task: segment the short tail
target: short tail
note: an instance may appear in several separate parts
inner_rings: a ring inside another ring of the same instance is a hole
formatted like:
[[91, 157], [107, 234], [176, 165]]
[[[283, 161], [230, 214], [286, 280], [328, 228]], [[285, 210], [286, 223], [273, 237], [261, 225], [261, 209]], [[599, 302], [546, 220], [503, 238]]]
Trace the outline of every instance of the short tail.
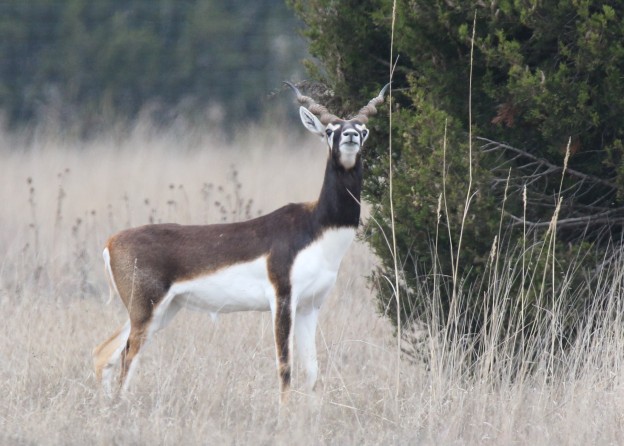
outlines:
[[113, 299], [114, 294], [115, 295], [119, 296], [119, 294], [114, 278], [111, 267], [110, 260], [110, 252], [107, 246], [103, 251], [103, 256], [106, 276], [109, 287], [109, 298], [105, 305], [110, 304]]

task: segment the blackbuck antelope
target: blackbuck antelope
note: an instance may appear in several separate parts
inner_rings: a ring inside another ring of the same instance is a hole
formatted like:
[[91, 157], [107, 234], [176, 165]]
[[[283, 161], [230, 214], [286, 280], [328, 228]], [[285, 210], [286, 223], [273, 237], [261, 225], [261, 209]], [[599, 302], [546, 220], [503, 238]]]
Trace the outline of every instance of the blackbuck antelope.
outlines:
[[128, 321], [110, 338], [94, 349], [93, 356], [96, 376], [110, 393], [113, 368], [121, 361], [120, 387], [126, 389], [136, 364], [137, 354], [155, 332], [165, 327], [182, 307], [216, 313], [271, 310], [282, 403], [287, 397], [291, 379], [293, 336], [297, 343], [298, 353], [306, 371], [306, 388], [312, 391], [317, 378], [317, 361], [315, 336], [319, 309], [335, 282], [341, 261], [353, 239], [359, 222], [362, 173], [361, 149], [369, 134], [365, 124], [383, 99], [387, 86], [351, 119], [340, 119], [288, 82], [300, 103], [300, 118], [306, 128], [326, 141], [329, 150], [323, 185], [318, 200], [310, 203], [288, 204], [269, 214], [243, 222], [197, 226], [183, 226], [175, 224], [154, 224], [122, 231], [109, 239], [103, 254], [111, 290], [120, 296], [128, 311]]

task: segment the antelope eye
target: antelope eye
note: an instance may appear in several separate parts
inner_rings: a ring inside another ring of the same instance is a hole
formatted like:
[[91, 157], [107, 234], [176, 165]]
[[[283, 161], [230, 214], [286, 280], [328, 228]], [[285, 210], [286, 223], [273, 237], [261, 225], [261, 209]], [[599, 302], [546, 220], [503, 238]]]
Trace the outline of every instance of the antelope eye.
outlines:
[[362, 131], [362, 135], [364, 138], [367, 136], [368, 132], [368, 129], [367, 131], [366, 129]]
[[326, 131], [326, 135], [329, 137], [333, 132], [331, 129], [327, 129]]

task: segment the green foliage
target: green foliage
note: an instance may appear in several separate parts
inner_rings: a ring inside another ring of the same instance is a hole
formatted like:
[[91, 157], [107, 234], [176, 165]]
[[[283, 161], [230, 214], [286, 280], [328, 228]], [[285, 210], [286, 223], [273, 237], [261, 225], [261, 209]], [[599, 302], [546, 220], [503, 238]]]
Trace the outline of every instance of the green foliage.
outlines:
[[304, 52], [304, 42], [295, 37], [296, 19], [280, 0], [239, 0], [224, 2], [213, 0], [97, 0], [34, 0], [2, 3], [0, 7], [0, 106], [7, 113], [11, 124], [42, 118], [53, 109], [61, 120], [98, 120], [132, 118], [147, 104], [158, 110], [159, 118], [168, 119], [171, 108], [192, 113], [207, 108], [218, 110], [233, 121], [258, 118], [263, 100], [284, 79], [291, 78], [298, 69], [298, 56]]
[[[570, 337], [586, 303], [575, 293], [575, 302], [554, 302], [558, 287], [577, 284], [568, 266], [580, 257], [587, 266], [595, 262], [587, 245], [603, 246], [620, 232], [624, 216], [624, 169], [622, 165], [624, 130], [618, 118], [624, 114], [624, 7], [620, 2], [572, 1], [557, 2], [398, 0], [395, 33], [395, 54], [401, 54], [394, 80], [393, 123], [394, 202], [398, 249], [403, 285], [403, 320], [410, 324], [433, 307], [421, 290], [442, 287], [439, 321], [448, 321], [453, 299], [463, 289], [462, 306], [455, 309], [469, 321], [464, 327], [467, 333], [481, 332], [487, 319], [484, 296], [478, 293], [485, 281], [502, 273], [496, 256], [513, 252], [527, 262], [515, 267], [513, 299], [522, 299], [528, 306], [522, 315], [528, 318], [522, 329], [531, 328], [531, 315], [546, 302], [570, 310], [569, 324], [561, 329], [561, 338]], [[306, 35], [311, 42], [311, 52], [322, 66], [314, 74], [330, 84], [345, 109], [360, 103], [388, 79], [392, 3], [379, 0], [352, 2], [317, 1], [293, 1], [295, 9], [307, 25]], [[380, 309], [396, 322], [392, 282], [394, 262], [386, 239], [390, 231], [387, 173], [388, 124], [381, 119], [373, 120], [375, 139], [367, 146], [365, 196], [374, 206], [375, 224], [371, 224], [370, 242], [383, 263], [375, 277], [380, 286]], [[471, 123], [473, 134], [494, 141], [489, 144], [473, 139], [473, 188], [468, 192], [469, 179], [468, 130]], [[473, 18], [477, 15], [471, 104], [469, 100], [470, 56]], [[557, 231], [549, 231], [548, 224], [555, 213], [558, 220]], [[568, 140], [570, 157], [563, 181], [562, 174]], [[563, 197], [562, 207], [556, 210], [560, 189]], [[528, 199], [525, 205], [521, 194], [525, 185]], [[472, 107], [472, 123], [467, 122]]]

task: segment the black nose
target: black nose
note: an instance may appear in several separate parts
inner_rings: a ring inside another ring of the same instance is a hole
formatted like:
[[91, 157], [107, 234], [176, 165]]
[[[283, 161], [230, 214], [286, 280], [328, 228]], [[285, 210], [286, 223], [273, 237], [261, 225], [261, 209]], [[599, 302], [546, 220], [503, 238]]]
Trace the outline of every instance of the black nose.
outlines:
[[350, 129], [344, 131], [342, 135], [347, 141], [352, 142], [357, 141], [359, 134], [356, 130]]

